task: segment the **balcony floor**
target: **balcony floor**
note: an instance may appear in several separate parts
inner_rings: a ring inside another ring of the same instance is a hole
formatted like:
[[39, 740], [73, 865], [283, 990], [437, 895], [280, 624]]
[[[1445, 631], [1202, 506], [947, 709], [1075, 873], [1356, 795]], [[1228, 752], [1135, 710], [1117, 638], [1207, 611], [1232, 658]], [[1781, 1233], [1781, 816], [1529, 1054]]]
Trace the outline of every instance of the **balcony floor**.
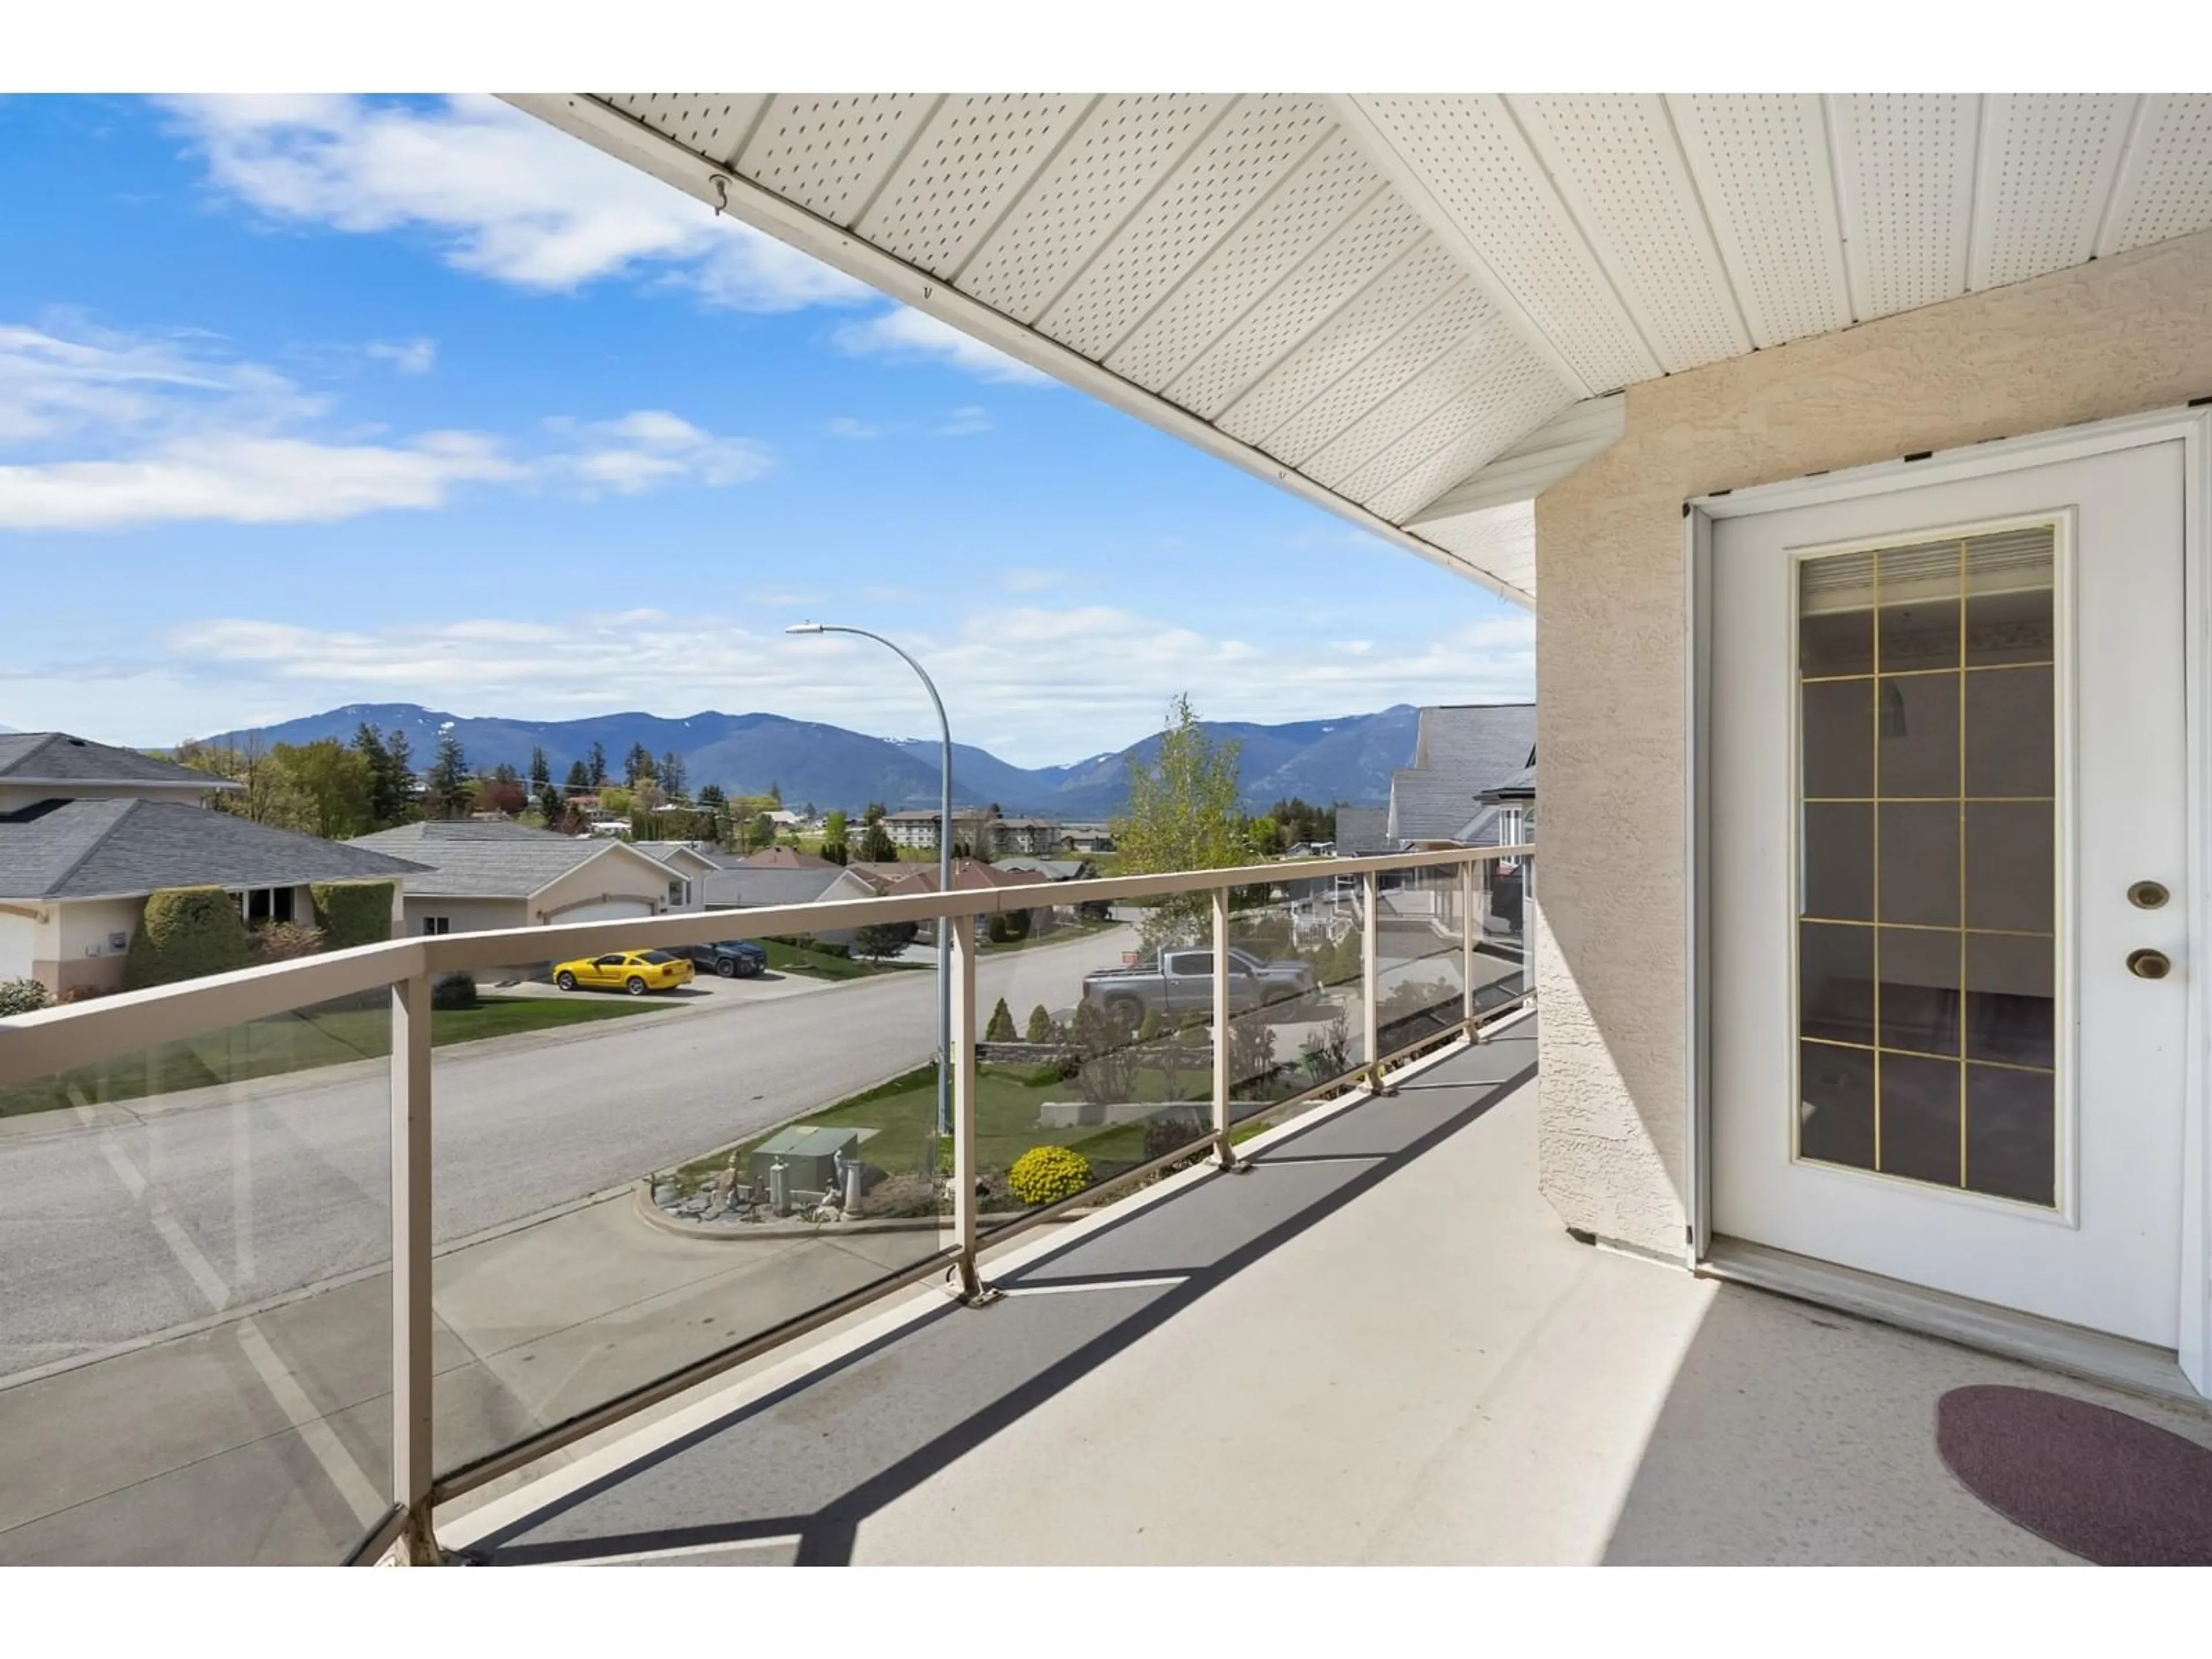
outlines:
[[1989, 1510], [1948, 1474], [1933, 1440], [1936, 1398], [1961, 1383], [2008, 1381], [2105, 1402], [2212, 1446], [2212, 1418], [1573, 1242], [1536, 1193], [1533, 1023], [1268, 1147], [1248, 1176], [1206, 1177], [1112, 1223], [1016, 1251], [1004, 1301], [979, 1310], [939, 1304], [802, 1380], [680, 1431], [681, 1418], [455, 1523], [447, 1538], [496, 1565], [641, 1559], [667, 1564], [2067, 1563], [2075, 1559]]

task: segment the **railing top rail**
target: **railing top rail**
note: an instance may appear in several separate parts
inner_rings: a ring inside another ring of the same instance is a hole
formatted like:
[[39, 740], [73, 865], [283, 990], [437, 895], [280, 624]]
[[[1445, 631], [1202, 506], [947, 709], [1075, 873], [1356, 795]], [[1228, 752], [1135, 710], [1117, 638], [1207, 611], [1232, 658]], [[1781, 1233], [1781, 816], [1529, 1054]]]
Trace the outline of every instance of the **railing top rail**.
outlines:
[[588, 922], [402, 939], [0, 1019], [0, 1088], [9, 1087], [143, 1048], [375, 989], [419, 975], [586, 956], [605, 951], [686, 946], [742, 934], [811, 933], [889, 923], [982, 916], [1000, 912], [1262, 885], [1271, 887], [1351, 875], [1456, 867], [1535, 855], [1526, 844], [1297, 861], [890, 897], [672, 914], [647, 919]]

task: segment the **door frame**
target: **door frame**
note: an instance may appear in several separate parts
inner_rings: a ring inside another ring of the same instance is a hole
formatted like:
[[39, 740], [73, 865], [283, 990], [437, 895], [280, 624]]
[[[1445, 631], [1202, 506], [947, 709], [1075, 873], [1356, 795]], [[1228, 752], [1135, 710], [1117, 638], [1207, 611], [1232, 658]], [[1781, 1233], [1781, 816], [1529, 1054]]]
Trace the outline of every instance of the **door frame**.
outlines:
[[2179, 440], [2184, 446], [2185, 691], [2187, 920], [2191, 958], [2185, 973], [2185, 1085], [2178, 1357], [2184, 1375], [2201, 1395], [2212, 1393], [2212, 1113], [2208, 1113], [2208, 1079], [2212, 1079], [2212, 407], [2194, 404], [1697, 497], [1684, 503], [1686, 789], [1686, 961], [1689, 975], [1686, 1037], [1686, 1266], [1699, 1268], [1712, 1254], [1712, 1144], [1711, 1102], [1710, 773], [1712, 740], [1711, 694], [1712, 526], [1719, 520], [1828, 503], [2009, 472]]

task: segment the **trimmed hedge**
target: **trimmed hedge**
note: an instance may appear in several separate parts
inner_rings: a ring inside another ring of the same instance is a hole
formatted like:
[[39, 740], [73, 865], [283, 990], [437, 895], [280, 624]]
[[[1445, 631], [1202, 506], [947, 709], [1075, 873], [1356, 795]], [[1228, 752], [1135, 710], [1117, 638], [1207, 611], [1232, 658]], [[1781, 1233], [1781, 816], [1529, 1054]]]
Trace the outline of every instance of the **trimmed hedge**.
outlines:
[[325, 949], [335, 951], [387, 940], [392, 937], [395, 882], [364, 879], [315, 883], [310, 886], [315, 927], [322, 932]]
[[142, 988], [233, 971], [249, 965], [249, 939], [236, 899], [217, 886], [161, 889], [149, 896], [141, 924], [131, 940], [124, 967], [125, 988]]
[[34, 978], [0, 981], [0, 1016], [15, 1015], [37, 1012], [52, 1005], [52, 998], [43, 983]]

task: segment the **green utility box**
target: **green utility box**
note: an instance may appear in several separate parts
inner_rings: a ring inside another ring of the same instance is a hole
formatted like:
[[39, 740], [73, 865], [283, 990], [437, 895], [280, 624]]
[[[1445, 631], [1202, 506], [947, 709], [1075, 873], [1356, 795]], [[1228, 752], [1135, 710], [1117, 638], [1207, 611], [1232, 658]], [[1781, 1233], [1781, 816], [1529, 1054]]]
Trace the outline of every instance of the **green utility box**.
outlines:
[[756, 1194], [767, 1191], [770, 1167], [779, 1160], [787, 1165], [787, 1191], [830, 1193], [836, 1189], [836, 1158], [841, 1151], [848, 1159], [856, 1158], [860, 1137], [850, 1129], [795, 1127], [781, 1131], [754, 1149], [749, 1158], [748, 1179]]

